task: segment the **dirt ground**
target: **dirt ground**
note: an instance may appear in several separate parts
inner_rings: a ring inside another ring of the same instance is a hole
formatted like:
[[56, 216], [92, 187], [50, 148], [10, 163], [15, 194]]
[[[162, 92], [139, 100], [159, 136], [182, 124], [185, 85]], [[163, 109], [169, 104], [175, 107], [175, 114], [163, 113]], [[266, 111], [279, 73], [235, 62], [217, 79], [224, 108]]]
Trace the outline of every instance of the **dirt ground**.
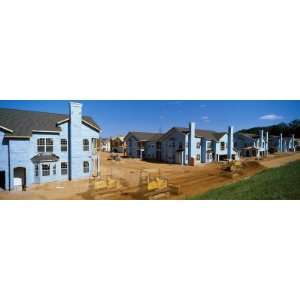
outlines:
[[110, 176], [120, 182], [120, 188], [109, 190], [98, 190], [94, 188], [92, 180], [82, 180], [59, 182], [55, 182], [33, 186], [24, 192], [0, 192], [0, 199], [70, 199], [74, 200], [79, 199], [136, 199], [136, 193], [140, 189], [139, 184], [141, 175], [150, 174], [154, 176], [159, 174], [169, 180], [167, 182], [180, 188], [180, 193], [171, 195], [167, 198], [174, 199], [184, 199], [189, 196], [206, 192], [211, 189], [235, 182], [252, 176], [266, 168], [278, 167], [292, 161], [300, 160], [300, 152], [295, 153], [290, 153], [270, 155], [266, 158], [258, 161], [254, 159], [243, 159], [241, 167], [237, 171], [233, 173], [223, 170], [222, 164], [212, 163], [194, 167], [152, 162], [147, 162], [136, 159], [124, 158], [119, 161], [109, 160], [109, 153], [101, 153], [101, 172], [103, 177]]

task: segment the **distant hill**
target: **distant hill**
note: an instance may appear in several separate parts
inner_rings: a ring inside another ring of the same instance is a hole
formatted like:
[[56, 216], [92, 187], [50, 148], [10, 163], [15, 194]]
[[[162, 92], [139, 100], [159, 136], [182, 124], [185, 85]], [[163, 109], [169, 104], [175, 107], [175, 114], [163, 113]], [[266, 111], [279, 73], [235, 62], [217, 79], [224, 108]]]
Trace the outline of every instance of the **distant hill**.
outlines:
[[283, 123], [283, 122], [276, 125], [269, 126], [263, 127], [255, 127], [248, 129], [243, 129], [238, 132], [257, 134], [259, 130], [263, 129], [264, 130], [268, 130], [270, 136], [271, 135], [280, 135], [281, 132], [284, 136], [290, 136], [294, 133], [296, 138], [300, 138], [300, 119], [297, 119], [289, 123]]

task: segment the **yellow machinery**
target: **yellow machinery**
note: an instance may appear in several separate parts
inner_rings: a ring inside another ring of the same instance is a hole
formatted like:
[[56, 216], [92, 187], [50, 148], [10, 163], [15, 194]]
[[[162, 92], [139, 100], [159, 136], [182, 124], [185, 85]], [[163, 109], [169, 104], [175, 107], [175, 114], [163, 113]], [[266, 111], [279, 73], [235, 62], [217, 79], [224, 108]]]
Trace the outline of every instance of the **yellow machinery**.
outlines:
[[157, 173], [151, 174], [142, 170], [141, 169], [140, 178], [140, 189], [137, 195], [138, 198], [143, 199], [163, 199], [168, 198], [170, 197], [170, 193], [175, 194], [179, 194], [180, 190], [179, 186], [170, 185], [167, 178], [161, 176], [160, 171], [160, 169], [157, 175]]
[[[144, 190], [149, 191], [153, 191], [159, 189], [163, 189], [168, 187], [168, 181], [167, 179], [162, 177], [160, 173], [160, 170], [158, 174], [152, 174], [148, 172], [141, 170], [140, 177], [140, 185]], [[146, 175], [144, 174], [142, 173], [146, 173]]]
[[168, 187], [168, 183], [166, 179], [162, 179], [161, 177], [157, 177], [153, 180], [150, 180], [150, 178], [148, 178], [147, 186], [147, 190], [150, 191], [156, 190], [159, 189], [164, 189]]
[[239, 161], [234, 160], [232, 161], [228, 161], [228, 162], [223, 168], [223, 170], [233, 172], [240, 168], [241, 166], [241, 162]]
[[96, 190], [113, 189], [118, 189], [120, 188], [120, 184], [119, 180], [114, 179], [109, 176], [105, 177], [107, 178], [96, 178], [92, 179], [91, 183], [91, 187], [92, 187]]

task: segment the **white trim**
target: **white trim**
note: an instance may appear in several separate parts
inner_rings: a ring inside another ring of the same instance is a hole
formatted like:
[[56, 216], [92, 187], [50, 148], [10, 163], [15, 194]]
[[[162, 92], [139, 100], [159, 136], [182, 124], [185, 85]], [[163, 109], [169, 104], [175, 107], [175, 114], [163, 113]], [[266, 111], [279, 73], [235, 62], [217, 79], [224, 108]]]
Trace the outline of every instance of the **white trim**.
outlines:
[[12, 130], [0, 125], [0, 128], [11, 133], [13, 133], [13, 130]]
[[[99, 128], [92, 124], [82, 118], [82, 123], [84, 123], [95, 129], [100, 132], [102, 132], [101, 128]], [[65, 122], [69, 122], [70, 120], [70, 118], [67, 118], [65, 119], [58, 122], [57, 121], [57, 125], [60, 125]]]
[[62, 131], [54, 131], [40, 130], [32, 130], [33, 133], [59, 133]]
[[22, 139], [26, 138], [30, 139], [32, 137], [30, 136], [5, 136], [5, 138], [18, 138]]
[[85, 120], [83, 119], [82, 118], [82, 123], [84, 123], [97, 130], [97, 131], [101, 131], [101, 129], [97, 127], [94, 125], [93, 125]]
[[62, 120], [57, 122], [56, 124], [59, 125], [61, 124], [69, 121], [69, 118], [64, 119]]

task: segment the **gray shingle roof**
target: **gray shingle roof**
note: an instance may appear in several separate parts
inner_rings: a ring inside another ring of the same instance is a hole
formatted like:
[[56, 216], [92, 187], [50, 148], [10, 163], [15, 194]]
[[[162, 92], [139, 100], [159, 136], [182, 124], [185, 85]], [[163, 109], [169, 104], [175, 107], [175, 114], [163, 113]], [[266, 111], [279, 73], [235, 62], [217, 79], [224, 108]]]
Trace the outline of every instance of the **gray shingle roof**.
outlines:
[[[13, 131], [13, 133], [6, 131], [4, 136], [23, 136], [30, 137], [32, 134], [32, 130], [45, 131], [61, 131], [60, 127], [56, 123], [69, 118], [69, 115], [43, 112], [29, 111], [13, 109], [0, 108], [0, 126], [1, 126]], [[100, 128], [97, 124], [91, 117], [87, 116], [83, 116], [82, 119], [90, 124], [100, 130]]]
[[138, 141], [156, 141], [164, 134], [159, 133], [143, 132], [130, 132], [126, 135], [128, 136], [130, 134], [134, 136]]
[[[217, 141], [223, 136], [227, 133], [225, 132], [219, 132], [207, 130], [197, 129], [196, 128], [195, 133], [196, 137], [202, 137], [207, 139], [208, 140], [212, 140]], [[174, 129], [178, 131], [183, 133], [187, 133], [189, 132], [189, 128], [179, 127], [174, 127], [170, 130]]]

